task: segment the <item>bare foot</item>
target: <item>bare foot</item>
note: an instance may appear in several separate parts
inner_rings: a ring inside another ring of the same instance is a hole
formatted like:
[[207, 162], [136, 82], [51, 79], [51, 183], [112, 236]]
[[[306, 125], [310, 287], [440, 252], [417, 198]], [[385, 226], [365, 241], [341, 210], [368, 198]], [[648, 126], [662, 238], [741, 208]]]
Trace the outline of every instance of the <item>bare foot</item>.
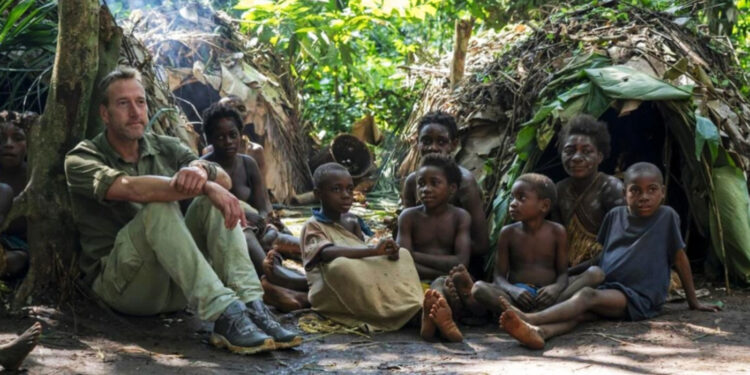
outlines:
[[425, 291], [422, 312], [421, 327], [420, 334], [422, 338], [428, 341], [432, 341], [434, 339], [436, 327], [434, 322], [430, 319], [429, 315], [433, 305], [435, 304], [440, 297], [440, 295], [436, 290], [429, 289]]
[[508, 309], [501, 315], [499, 323], [508, 333], [523, 345], [533, 349], [543, 349], [545, 345], [545, 341], [539, 332], [539, 328], [528, 323], [522, 320], [513, 309]]
[[275, 285], [269, 281], [265, 275], [261, 276], [261, 282], [264, 292], [263, 299], [264, 303], [275, 307], [284, 312], [289, 312], [310, 306], [305, 293], [292, 290]]
[[454, 321], [458, 321], [460, 317], [463, 308], [463, 304], [460, 297], [450, 276], [447, 276], [445, 280], [444, 288], [445, 298], [452, 312]]
[[499, 296], [501, 297], [498, 297], [499, 302], [502, 307], [503, 312], [508, 311], [512, 311], [521, 319], [528, 322], [527, 315], [512, 304], [505, 297]]
[[281, 254], [275, 250], [271, 250], [266, 255], [263, 261], [263, 273], [271, 283], [289, 289], [297, 291], [306, 292], [308, 289], [307, 279], [304, 275], [296, 271], [283, 266], [282, 264], [283, 258]]
[[443, 298], [439, 298], [433, 305], [430, 312], [429, 317], [433, 321], [444, 338], [445, 338], [452, 342], [460, 342], [464, 340], [462, 334], [452, 319], [452, 313], [447, 301]]
[[472, 289], [474, 285], [474, 281], [468, 271], [463, 264], [453, 267], [450, 272], [449, 277], [452, 281], [459, 297], [460, 297], [464, 307], [468, 309], [475, 316], [482, 316], [486, 314], [486, 309], [472, 296]]
[[14, 340], [7, 344], [0, 346], [0, 365], [2, 365], [5, 370], [17, 370], [30, 352], [37, 345], [39, 337], [42, 331], [42, 325], [38, 322], [36, 322], [28, 329]]

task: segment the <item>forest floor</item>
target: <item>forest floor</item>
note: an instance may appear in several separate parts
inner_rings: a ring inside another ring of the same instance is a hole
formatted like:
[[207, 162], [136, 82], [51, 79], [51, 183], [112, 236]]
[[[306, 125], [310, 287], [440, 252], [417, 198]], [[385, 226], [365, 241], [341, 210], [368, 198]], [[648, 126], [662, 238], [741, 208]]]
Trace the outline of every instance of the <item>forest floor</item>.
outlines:
[[[728, 297], [722, 290], [712, 289], [707, 301], [722, 300], [725, 310], [718, 313], [690, 311], [684, 302], [667, 304], [661, 316], [646, 322], [625, 322], [603, 321], [582, 325], [572, 333], [550, 340], [544, 350], [534, 351], [524, 348], [493, 324], [480, 327], [462, 327], [466, 340], [462, 343], [427, 343], [420, 339], [416, 328], [407, 328], [398, 332], [366, 336], [338, 334], [326, 336], [306, 335], [306, 341], [298, 348], [249, 356], [239, 356], [211, 347], [208, 341], [210, 328], [188, 312], [184, 312], [147, 318], [115, 317], [93, 305], [75, 312], [38, 306], [29, 308], [25, 318], [5, 319], [0, 322], [0, 340], [8, 340], [37, 320], [42, 321], [45, 330], [40, 344], [31, 354], [22, 367], [31, 374], [173, 374], [272, 373], [276, 374], [339, 373], [488, 373], [530, 374], [561, 373], [592, 374], [715, 374], [750, 373], [750, 290], [733, 291]], [[295, 323], [299, 313], [282, 315], [282, 321], [289, 327]]]
[[[405, 373], [538, 374], [561, 373], [590, 374], [667, 374], [750, 373], [750, 289], [734, 290], [728, 296], [724, 289], [711, 287], [698, 278], [698, 286], [710, 291], [704, 302], [723, 302], [724, 310], [717, 313], [690, 311], [684, 301], [665, 305], [663, 314], [652, 320], [641, 322], [602, 321], [581, 325], [572, 333], [550, 340], [544, 350], [534, 351], [522, 347], [493, 323], [477, 327], [461, 327], [465, 338], [464, 343], [429, 343], [421, 340], [417, 328], [406, 328], [398, 332], [367, 335], [341, 334], [306, 334], [304, 343], [298, 348], [249, 356], [239, 356], [212, 347], [208, 342], [211, 326], [201, 321], [188, 311], [151, 317], [135, 317], [118, 315], [100, 308], [92, 301], [82, 300], [59, 307], [35, 306], [26, 308], [21, 317], [0, 319], [0, 342], [8, 341], [37, 320], [43, 322], [44, 330], [40, 343], [23, 364], [23, 370], [31, 374], [214, 374], [234, 373], [271, 374], [346, 373]], [[310, 311], [278, 315], [287, 327], [295, 326], [299, 317]], [[306, 215], [299, 213], [285, 223], [296, 231]]]

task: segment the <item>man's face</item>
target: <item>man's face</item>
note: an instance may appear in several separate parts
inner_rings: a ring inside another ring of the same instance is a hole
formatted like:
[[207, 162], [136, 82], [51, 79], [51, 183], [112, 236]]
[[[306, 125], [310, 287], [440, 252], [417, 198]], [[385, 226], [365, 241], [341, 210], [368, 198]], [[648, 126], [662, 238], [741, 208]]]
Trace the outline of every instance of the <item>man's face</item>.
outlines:
[[592, 138], [586, 135], [572, 134], [565, 139], [561, 157], [563, 166], [568, 175], [576, 179], [584, 179], [596, 173], [600, 164], [603, 159], [603, 155], [594, 144]]
[[123, 141], [136, 141], [142, 138], [148, 121], [148, 110], [144, 87], [135, 79], [122, 79], [114, 82], [107, 88], [108, 105], [100, 105], [100, 115], [107, 128], [108, 132], [116, 139]]
[[423, 126], [419, 133], [418, 144], [419, 149], [422, 156], [432, 153], [448, 154], [452, 153], [456, 146], [457, 141], [450, 139], [450, 134], [447, 128], [440, 124], [433, 123]]

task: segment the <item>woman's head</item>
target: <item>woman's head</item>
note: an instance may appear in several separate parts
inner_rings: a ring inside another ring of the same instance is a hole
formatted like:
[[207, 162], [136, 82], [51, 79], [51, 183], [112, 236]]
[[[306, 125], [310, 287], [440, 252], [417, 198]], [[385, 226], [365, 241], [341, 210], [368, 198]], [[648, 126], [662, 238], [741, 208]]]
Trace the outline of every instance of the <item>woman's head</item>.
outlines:
[[219, 156], [227, 156], [232, 157], [238, 153], [241, 139], [241, 132], [243, 123], [240, 114], [232, 107], [228, 105], [219, 103], [214, 103], [203, 112], [203, 129], [208, 143], [213, 146], [215, 153]]
[[565, 170], [572, 178], [584, 179], [596, 173], [599, 165], [610, 153], [610, 137], [606, 123], [597, 120], [593, 117], [588, 115], [578, 115], [569, 121], [558, 134], [558, 148], [561, 155], [562, 163]]

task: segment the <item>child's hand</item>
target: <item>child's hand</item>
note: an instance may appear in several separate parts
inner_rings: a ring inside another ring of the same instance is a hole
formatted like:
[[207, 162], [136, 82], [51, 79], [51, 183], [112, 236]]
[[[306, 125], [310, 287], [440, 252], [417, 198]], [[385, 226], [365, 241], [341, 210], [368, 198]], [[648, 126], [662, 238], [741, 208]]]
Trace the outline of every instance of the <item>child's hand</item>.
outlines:
[[522, 288], [517, 288], [512, 290], [510, 294], [514, 301], [522, 310], [526, 311], [530, 311], [534, 306], [534, 300], [530, 292]]
[[695, 301], [697, 302], [691, 303], [689, 305], [690, 309], [695, 310], [711, 312], [717, 312], [722, 310], [721, 306], [712, 304], [703, 304], [699, 302]]
[[376, 255], [386, 255], [391, 260], [398, 260], [398, 255], [399, 247], [392, 238], [382, 238], [378, 243], [375, 248]]
[[259, 229], [263, 229], [265, 226], [265, 218], [255, 213], [253, 213], [249, 211], [245, 211], [245, 215], [247, 219], [248, 226], [250, 226], [255, 227]]
[[557, 284], [552, 284], [544, 287], [540, 288], [534, 302], [535, 307], [540, 310], [553, 305], [561, 293], [563, 289]]

